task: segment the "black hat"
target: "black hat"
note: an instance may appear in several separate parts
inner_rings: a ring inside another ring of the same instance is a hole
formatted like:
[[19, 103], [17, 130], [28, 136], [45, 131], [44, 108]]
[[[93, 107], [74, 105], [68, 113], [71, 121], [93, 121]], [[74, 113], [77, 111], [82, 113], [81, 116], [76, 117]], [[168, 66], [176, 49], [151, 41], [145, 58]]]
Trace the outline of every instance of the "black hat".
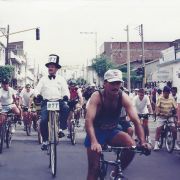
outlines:
[[9, 84], [9, 79], [7, 78], [3, 78], [1, 82], [3, 84]]
[[51, 64], [54, 64], [59, 70], [61, 67], [59, 64], [59, 56], [55, 54], [50, 54], [49, 57], [48, 63], [45, 64], [46, 68], [47, 67]]

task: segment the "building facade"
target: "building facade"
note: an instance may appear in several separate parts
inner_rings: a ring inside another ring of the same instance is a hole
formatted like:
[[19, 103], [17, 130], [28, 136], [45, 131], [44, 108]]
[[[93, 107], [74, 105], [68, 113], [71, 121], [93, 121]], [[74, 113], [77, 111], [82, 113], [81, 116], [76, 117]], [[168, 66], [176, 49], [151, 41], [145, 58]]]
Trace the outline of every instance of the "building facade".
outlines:
[[[100, 54], [103, 55], [107, 56], [108, 58], [112, 60], [113, 63], [121, 65], [122, 64], [127, 62], [127, 42], [104, 42], [100, 50]], [[144, 42], [144, 54], [145, 62], [149, 62], [159, 58], [161, 57], [161, 51], [168, 48], [172, 46], [172, 42]], [[142, 62], [142, 43], [140, 42], [130, 42], [130, 61], [138, 61]]]

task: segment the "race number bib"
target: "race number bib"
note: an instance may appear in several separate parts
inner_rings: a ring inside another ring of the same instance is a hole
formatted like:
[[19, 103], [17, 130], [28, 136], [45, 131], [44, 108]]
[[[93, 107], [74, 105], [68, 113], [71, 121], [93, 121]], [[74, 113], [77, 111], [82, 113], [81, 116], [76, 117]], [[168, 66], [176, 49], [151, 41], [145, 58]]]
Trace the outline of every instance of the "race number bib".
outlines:
[[49, 59], [49, 63], [52, 62], [52, 63], [56, 63], [57, 59], [57, 57], [55, 56], [50, 56]]
[[56, 111], [60, 110], [59, 103], [60, 102], [47, 102], [47, 110], [52, 111]]

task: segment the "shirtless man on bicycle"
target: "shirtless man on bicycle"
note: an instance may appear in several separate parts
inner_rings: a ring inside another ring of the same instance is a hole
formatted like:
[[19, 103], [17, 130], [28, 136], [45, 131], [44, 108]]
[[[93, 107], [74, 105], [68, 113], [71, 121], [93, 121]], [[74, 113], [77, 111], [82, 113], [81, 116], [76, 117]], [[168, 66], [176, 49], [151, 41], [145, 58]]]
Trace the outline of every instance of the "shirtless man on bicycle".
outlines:
[[[137, 114], [132, 104], [130, 99], [127, 94], [121, 91], [120, 88], [122, 81], [122, 72], [116, 69], [112, 69], [114, 70], [109, 70], [105, 73], [104, 78], [104, 91], [97, 91], [93, 93], [90, 99], [89, 103], [87, 107], [86, 121], [85, 123], [87, 134], [85, 141], [85, 147], [87, 148], [88, 164], [88, 169], [87, 180], [97, 180], [99, 171], [99, 165], [100, 153], [102, 150], [102, 145], [107, 144], [114, 146], [123, 146], [130, 147], [136, 144], [135, 143], [131, 136], [124, 132], [122, 128], [119, 124], [119, 118], [122, 106], [125, 108], [129, 116], [135, 127], [136, 133], [140, 141], [140, 145], [144, 146], [148, 148], [150, 147], [145, 141], [144, 133]], [[123, 169], [127, 167], [134, 157], [134, 153], [127, 151], [127, 155], [122, 157], [122, 165]]]

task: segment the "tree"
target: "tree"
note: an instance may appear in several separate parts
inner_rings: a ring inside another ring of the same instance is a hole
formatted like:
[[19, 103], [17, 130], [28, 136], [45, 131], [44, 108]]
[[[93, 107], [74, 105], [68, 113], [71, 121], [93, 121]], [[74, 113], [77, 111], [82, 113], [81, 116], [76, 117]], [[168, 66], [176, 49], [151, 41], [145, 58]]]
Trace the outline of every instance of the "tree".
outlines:
[[110, 59], [109, 59], [104, 56], [100, 56], [100, 57], [93, 59], [92, 68], [95, 70], [99, 77], [103, 77], [105, 72], [110, 69], [115, 67], [113, 63], [112, 63]]
[[13, 76], [14, 71], [14, 67], [10, 65], [6, 65], [4, 66], [0, 66], [0, 82], [3, 78], [7, 78], [11, 80]]

